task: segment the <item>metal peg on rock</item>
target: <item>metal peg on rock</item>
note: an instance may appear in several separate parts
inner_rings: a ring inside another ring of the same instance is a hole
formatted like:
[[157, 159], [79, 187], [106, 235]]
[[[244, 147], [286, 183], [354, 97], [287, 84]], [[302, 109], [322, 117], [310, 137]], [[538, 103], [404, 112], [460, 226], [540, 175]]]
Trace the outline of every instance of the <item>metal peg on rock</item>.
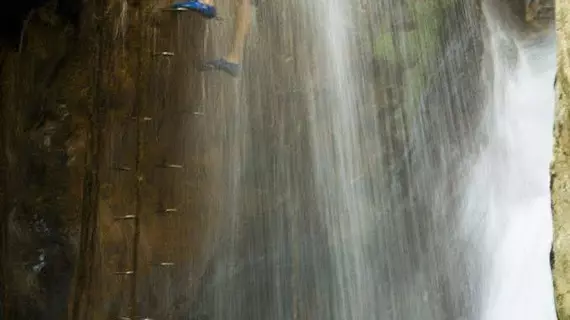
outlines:
[[134, 275], [135, 273], [134, 271], [130, 270], [126, 271], [118, 271], [114, 273], [117, 275]]
[[116, 215], [115, 220], [131, 220], [136, 219], [137, 216], [132, 214], [128, 214], [130, 215], [118, 216], [117, 217]]
[[164, 51], [160, 52], [156, 52], [155, 51], [154, 56], [169, 57], [173, 57], [175, 55], [174, 52]]
[[159, 209], [158, 213], [163, 213], [167, 214], [170, 213], [174, 213], [178, 212], [178, 209], [176, 208], [168, 208], [160, 210]]
[[177, 164], [172, 164], [164, 162], [158, 165], [157, 166], [157, 167], [162, 168], [178, 169], [182, 169], [184, 168], [183, 165]]
[[122, 171], [130, 171], [133, 169], [127, 166], [123, 165], [124, 166], [116, 166], [112, 167], [113, 170]]

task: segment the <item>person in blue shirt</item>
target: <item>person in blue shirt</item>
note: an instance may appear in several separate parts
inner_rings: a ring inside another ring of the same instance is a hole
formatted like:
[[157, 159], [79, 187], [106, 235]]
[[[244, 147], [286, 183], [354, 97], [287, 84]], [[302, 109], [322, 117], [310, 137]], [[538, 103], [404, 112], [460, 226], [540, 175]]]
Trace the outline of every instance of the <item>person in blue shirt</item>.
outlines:
[[[230, 52], [223, 57], [203, 63], [202, 71], [215, 70], [219, 70], [227, 73], [236, 78], [240, 74], [242, 57], [246, 39], [250, 29], [252, 18], [252, 0], [236, 0], [237, 4], [237, 13], [233, 40]], [[184, 9], [195, 12], [207, 19], [217, 18], [217, 10], [212, 0], [191, 0], [173, 4], [170, 8], [179, 10]]]

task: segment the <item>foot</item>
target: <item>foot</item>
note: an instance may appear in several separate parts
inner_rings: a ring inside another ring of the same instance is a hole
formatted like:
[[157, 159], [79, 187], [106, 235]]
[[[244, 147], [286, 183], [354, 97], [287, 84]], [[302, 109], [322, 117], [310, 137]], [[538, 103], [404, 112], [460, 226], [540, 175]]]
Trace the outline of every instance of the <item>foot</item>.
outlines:
[[205, 63], [202, 67], [202, 71], [207, 71], [218, 70], [223, 71], [229, 74], [234, 77], [238, 76], [241, 70], [240, 64], [232, 62], [230, 62], [223, 58], [220, 58], [220, 59], [209, 61]]
[[208, 19], [216, 18], [216, 10], [215, 6], [203, 3], [199, 1], [193, 0], [189, 1], [181, 2], [173, 4], [170, 8], [177, 9], [185, 9], [196, 12]]

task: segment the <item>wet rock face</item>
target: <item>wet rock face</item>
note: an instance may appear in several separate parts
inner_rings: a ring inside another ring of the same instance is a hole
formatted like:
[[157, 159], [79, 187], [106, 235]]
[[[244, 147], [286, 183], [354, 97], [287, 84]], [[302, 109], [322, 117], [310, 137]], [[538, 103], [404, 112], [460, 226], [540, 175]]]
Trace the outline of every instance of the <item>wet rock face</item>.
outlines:
[[[115, 216], [130, 215], [135, 209], [133, 192], [136, 179], [132, 169], [127, 172], [111, 169], [118, 165], [135, 168], [137, 126], [149, 134], [149, 141], [155, 141], [155, 126], [162, 126], [162, 122], [137, 122], [132, 106], [148, 101], [140, 95], [150, 96], [148, 73], [158, 65], [150, 63], [153, 29], [148, 26], [150, 9], [159, 10], [158, 1], [147, 1], [141, 10], [122, 0], [98, 1], [68, 0], [20, 2], [21, 9], [0, 14], [16, 14], [9, 30], [0, 36], [0, 319], [108, 319], [128, 315], [131, 284], [118, 278], [114, 272], [133, 269], [133, 233], [131, 221], [116, 222]], [[151, 264], [146, 237], [162, 241], [166, 222], [149, 232], [148, 225], [159, 225], [149, 218], [141, 228], [138, 257], [142, 270]], [[156, 191], [147, 186], [153, 196], [145, 196], [142, 207], [147, 217], [156, 215], [154, 194], [174, 184], [168, 179]], [[159, 154], [173, 155], [169, 150], [159, 153], [152, 143], [146, 150], [152, 150], [155, 158], [145, 161], [147, 181], [154, 181]], [[196, 49], [183, 46], [182, 52], [189, 55], [182, 60], [184, 66], [202, 46], [202, 36], [196, 27], [190, 27], [186, 39], [196, 34]], [[137, 281], [142, 301], [149, 290], [149, 282], [143, 276]], [[164, 145], [178, 136], [178, 131], [172, 129], [159, 150], [168, 149]], [[160, 50], [173, 50], [173, 41], [164, 41]], [[156, 119], [167, 113], [151, 110], [146, 114]], [[153, 107], [162, 106], [162, 96], [153, 96]], [[192, 15], [195, 25], [202, 26], [203, 20]], [[186, 280], [188, 272], [183, 271], [178, 278]], [[177, 127], [170, 119], [164, 127]], [[179, 291], [186, 293], [188, 288], [181, 284]], [[175, 16], [164, 14], [166, 22], [170, 19]], [[161, 257], [162, 261], [172, 261], [167, 257]], [[177, 164], [178, 158], [168, 158]], [[182, 79], [190, 78], [182, 72]], [[145, 302], [141, 308], [151, 304]]]

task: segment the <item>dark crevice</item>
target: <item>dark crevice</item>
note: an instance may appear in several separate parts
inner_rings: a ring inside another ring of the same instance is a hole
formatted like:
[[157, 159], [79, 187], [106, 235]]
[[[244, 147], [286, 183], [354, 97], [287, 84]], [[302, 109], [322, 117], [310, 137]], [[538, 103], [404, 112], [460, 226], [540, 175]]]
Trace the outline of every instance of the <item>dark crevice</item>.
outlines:
[[[21, 0], [19, 1], [12, 1], [10, 8], [6, 7], [0, 13], [0, 47], [15, 51], [19, 48], [26, 19], [32, 11], [45, 5], [50, 1], [46, 0]], [[77, 29], [80, 24], [80, 16], [83, 6], [83, 1], [79, 0], [56, 0], [56, 15], [61, 18], [63, 24], [70, 24]]]

